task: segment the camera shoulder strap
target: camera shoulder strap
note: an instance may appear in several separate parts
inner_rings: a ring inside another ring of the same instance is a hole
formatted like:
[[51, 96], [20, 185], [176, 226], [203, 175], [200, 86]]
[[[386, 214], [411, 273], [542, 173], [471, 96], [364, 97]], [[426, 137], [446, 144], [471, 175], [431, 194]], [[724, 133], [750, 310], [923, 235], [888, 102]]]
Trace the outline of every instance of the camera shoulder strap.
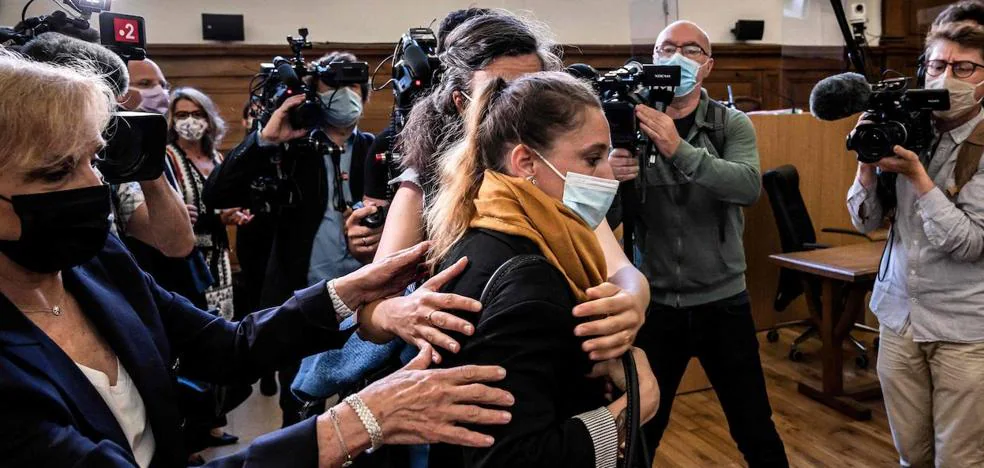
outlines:
[[956, 198], [963, 186], [967, 184], [978, 171], [981, 159], [984, 154], [984, 121], [981, 121], [975, 128], [969, 137], [961, 146], [958, 153], [956, 164], [954, 170], [954, 177], [955, 185], [946, 190], [947, 195], [952, 199]]

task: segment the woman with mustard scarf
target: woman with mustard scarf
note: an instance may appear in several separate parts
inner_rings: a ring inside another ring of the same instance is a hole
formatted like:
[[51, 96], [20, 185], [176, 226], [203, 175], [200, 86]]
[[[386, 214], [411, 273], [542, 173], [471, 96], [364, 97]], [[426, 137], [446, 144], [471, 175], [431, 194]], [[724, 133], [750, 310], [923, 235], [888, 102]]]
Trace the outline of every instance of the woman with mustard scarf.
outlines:
[[[457, 335], [462, 350], [446, 359], [445, 365], [494, 364], [506, 367], [507, 375], [500, 386], [516, 396], [511, 421], [502, 426], [481, 428], [495, 439], [490, 447], [477, 449], [442, 445], [431, 446], [430, 467], [615, 467], [625, 434], [624, 397], [609, 402], [603, 377], [620, 388], [624, 380], [619, 361], [607, 361], [594, 365], [581, 350], [582, 341], [574, 331], [583, 322], [569, 313], [574, 306], [589, 299], [586, 291], [606, 281], [606, 260], [593, 230], [603, 219], [618, 188], [607, 159], [610, 148], [609, 128], [600, 104], [590, 85], [559, 72], [540, 72], [508, 83], [500, 78], [490, 82], [467, 110], [465, 140], [441, 157], [439, 192], [425, 213], [433, 245], [430, 259], [436, 270], [458, 275], [443, 291], [482, 301], [482, 314], [459, 313], [475, 327], [471, 336]], [[659, 399], [657, 384], [644, 354], [633, 348], [640, 379], [641, 418], [644, 423], [655, 414]], [[495, 273], [512, 258], [532, 255], [536, 261], [515, 263]]]

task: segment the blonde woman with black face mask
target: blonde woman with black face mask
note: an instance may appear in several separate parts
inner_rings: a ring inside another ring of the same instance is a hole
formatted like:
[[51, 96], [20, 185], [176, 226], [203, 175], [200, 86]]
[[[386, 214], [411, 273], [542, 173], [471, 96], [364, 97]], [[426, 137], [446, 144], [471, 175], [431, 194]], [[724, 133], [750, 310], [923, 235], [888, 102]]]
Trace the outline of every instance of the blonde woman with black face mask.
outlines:
[[[444, 291], [482, 301], [482, 313], [458, 312], [456, 318], [468, 320], [472, 336], [454, 335], [462, 344], [459, 352], [446, 358], [447, 365], [491, 363], [505, 367], [508, 375], [499, 385], [517, 397], [513, 420], [505, 426], [487, 429], [496, 435], [496, 443], [489, 448], [469, 449], [440, 445], [431, 448], [431, 467], [614, 467], [625, 432], [625, 397], [608, 402], [597, 377], [610, 377], [618, 386], [623, 383], [620, 364], [612, 360], [596, 364], [581, 350], [584, 340], [576, 332], [588, 322], [573, 316], [569, 310], [591, 299], [587, 292], [607, 279], [605, 255], [593, 230], [602, 222], [618, 188], [607, 159], [610, 148], [609, 128], [600, 104], [589, 85], [561, 72], [541, 72], [512, 80], [494, 79], [474, 97], [466, 112], [464, 141], [440, 157], [440, 177], [435, 199], [426, 212], [430, 237], [435, 241], [430, 260], [442, 274], [461, 273]], [[648, 421], [655, 413], [660, 393], [645, 355], [634, 348], [640, 380], [641, 421]], [[446, 312], [435, 312], [432, 321], [447, 321]]]

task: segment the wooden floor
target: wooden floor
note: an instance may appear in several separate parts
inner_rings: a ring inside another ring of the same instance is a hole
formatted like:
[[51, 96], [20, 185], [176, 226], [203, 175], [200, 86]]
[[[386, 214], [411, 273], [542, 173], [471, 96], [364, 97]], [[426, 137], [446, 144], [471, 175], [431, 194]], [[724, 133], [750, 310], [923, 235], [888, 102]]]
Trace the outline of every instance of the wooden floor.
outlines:
[[[762, 359], [775, 421], [785, 444], [791, 467], [889, 467], [898, 465], [888, 426], [882, 400], [866, 403], [873, 413], [873, 420], [865, 422], [854, 421], [799, 394], [796, 389], [797, 380], [804, 379], [819, 384], [819, 342], [813, 339], [802, 346], [806, 356], [803, 362], [793, 363], [787, 359], [789, 344], [800, 331], [794, 329], [782, 330], [779, 343], [767, 343], [764, 332], [759, 335]], [[740, 467], [745, 465], [730, 436], [725, 418], [713, 390], [679, 396], [674, 404], [671, 421], [654, 461], [654, 467]], [[240, 445], [211, 450], [207, 455], [209, 459], [236, 451], [257, 436], [279, 427], [280, 415], [276, 397], [264, 397], [255, 389], [248, 402], [228, 416], [230, 423], [226, 430], [243, 438]], [[874, 359], [867, 371], [855, 369], [853, 351], [844, 353], [849, 360], [845, 365], [845, 383], [848, 388], [876, 380]], [[860, 338], [869, 344], [874, 336], [861, 334]]]

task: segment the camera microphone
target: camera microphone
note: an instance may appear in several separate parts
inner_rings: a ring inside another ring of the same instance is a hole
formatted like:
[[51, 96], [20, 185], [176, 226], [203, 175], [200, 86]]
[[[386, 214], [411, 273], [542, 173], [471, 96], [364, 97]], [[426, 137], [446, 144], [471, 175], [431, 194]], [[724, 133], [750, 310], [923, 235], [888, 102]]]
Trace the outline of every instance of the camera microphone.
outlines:
[[290, 61], [281, 57], [276, 57], [273, 62], [275, 68], [282, 82], [290, 88], [298, 87], [303, 84], [297, 75]]
[[576, 63], [567, 67], [565, 71], [572, 76], [579, 79], [594, 80], [599, 75], [596, 69], [589, 65], [581, 63]]
[[809, 101], [811, 113], [820, 120], [831, 121], [839, 120], [868, 110], [868, 105], [872, 95], [872, 88], [864, 76], [856, 73], [841, 73], [821, 80], [812, 90]]

